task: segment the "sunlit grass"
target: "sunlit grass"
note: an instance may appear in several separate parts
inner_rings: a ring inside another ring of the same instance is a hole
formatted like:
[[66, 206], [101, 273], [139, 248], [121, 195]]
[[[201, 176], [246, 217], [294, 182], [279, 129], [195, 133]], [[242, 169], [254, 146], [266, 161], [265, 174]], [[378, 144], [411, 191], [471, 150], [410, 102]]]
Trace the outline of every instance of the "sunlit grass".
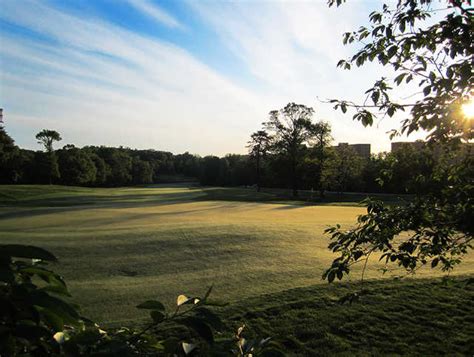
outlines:
[[[305, 205], [300, 202], [280, 203], [274, 195], [258, 194], [250, 190], [176, 187], [121, 188], [111, 189], [69, 188], [53, 186], [0, 186], [0, 197], [7, 197], [0, 208], [0, 233], [2, 241], [38, 245], [51, 250], [61, 260], [57, 268], [65, 277], [76, 300], [82, 304], [86, 315], [103, 322], [122, 322], [136, 319], [138, 312], [134, 307], [137, 303], [150, 298], [158, 298], [171, 303], [179, 293], [201, 293], [212, 283], [215, 287], [214, 298], [232, 302], [244, 298], [322, 282], [321, 275], [334, 257], [327, 249], [328, 239], [323, 234], [324, 228], [336, 223], [349, 227], [365, 209], [356, 206], [342, 206]], [[366, 275], [369, 278], [381, 277], [380, 264], [370, 264]], [[457, 273], [465, 273], [473, 270], [474, 262], [470, 258]], [[432, 275], [433, 271], [425, 270], [418, 275]], [[395, 270], [387, 276], [401, 273]], [[356, 272], [353, 279], [360, 277]]]

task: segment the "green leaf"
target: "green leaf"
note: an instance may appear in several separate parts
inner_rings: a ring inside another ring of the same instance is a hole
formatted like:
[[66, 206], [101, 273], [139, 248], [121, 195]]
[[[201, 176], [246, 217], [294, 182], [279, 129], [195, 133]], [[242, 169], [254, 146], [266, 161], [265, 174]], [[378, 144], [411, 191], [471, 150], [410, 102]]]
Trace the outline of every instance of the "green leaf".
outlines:
[[154, 310], [150, 312], [150, 317], [152, 318], [153, 322], [158, 323], [162, 322], [165, 318], [165, 316], [162, 312], [155, 310]]
[[402, 73], [398, 75], [394, 80], [394, 82], [398, 85], [400, 85], [406, 75], [406, 73]]
[[39, 290], [44, 292], [56, 294], [64, 296], [71, 297], [71, 295], [65, 286], [61, 285], [49, 285], [40, 289]]
[[40, 313], [43, 317], [47, 324], [52, 327], [55, 332], [58, 332], [63, 331], [64, 327], [64, 323], [61, 317], [60, 317], [51, 311], [47, 309], [43, 309]]
[[162, 342], [162, 344], [164, 347], [164, 351], [166, 355], [174, 355], [177, 349], [179, 341], [178, 339], [174, 337], [171, 337]]
[[139, 309], [149, 309], [154, 310], [165, 311], [165, 306], [160, 302], [156, 300], [148, 300], [136, 306]]
[[357, 251], [355, 251], [353, 257], [353, 258], [356, 262], [363, 254], [363, 252], [359, 250]]
[[395, 46], [391, 46], [388, 50], [388, 57], [390, 58], [394, 56], [397, 52], [398, 49], [397, 46], [393, 45]]
[[46, 250], [38, 247], [28, 245], [10, 244], [0, 245], [0, 256], [7, 257], [27, 258], [32, 259], [39, 259], [47, 261], [57, 261], [57, 258], [53, 254]]
[[19, 337], [23, 337], [29, 340], [39, 338], [50, 335], [50, 331], [47, 329], [43, 327], [35, 325], [23, 324], [17, 324], [15, 327], [14, 334]]
[[391, 117], [393, 116], [395, 112], [395, 108], [393, 107], [389, 107], [387, 110], [387, 114], [390, 118]]
[[200, 337], [204, 339], [207, 343], [212, 344], [214, 341], [213, 333], [211, 329], [205, 322], [198, 318], [190, 316], [180, 321], [180, 323], [194, 330]]
[[345, 103], [341, 103], [340, 106], [341, 109], [343, 113], [346, 113], [347, 111], [347, 105]]
[[199, 307], [196, 311], [196, 316], [200, 318], [214, 328], [218, 330], [223, 329], [225, 327], [222, 321], [218, 315], [212, 311], [204, 307]]
[[374, 91], [371, 96], [372, 102], [373, 100], [374, 105], [377, 105], [379, 99], [380, 93], [379, 91]]
[[66, 302], [58, 298], [51, 296], [46, 293], [42, 291], [35, 291], [30, 297], [34, 305], [39, 306], [43, 308], [48, 309], [55, 314], [62, 318], [64, 322], [71, 324], [78, 324], [79, 316], [77, 312], [73, 306]]
[[25, 273], [33, 275], [36, 275], [49, 284], [53, 286], [57, 286], [62, 289], [67, 291], [66, 285], [62, 278], [57, 274], [51, 271], [41, 267], [37, 266], [27, 266], [27, 267], [19, 269], [20, 273]]

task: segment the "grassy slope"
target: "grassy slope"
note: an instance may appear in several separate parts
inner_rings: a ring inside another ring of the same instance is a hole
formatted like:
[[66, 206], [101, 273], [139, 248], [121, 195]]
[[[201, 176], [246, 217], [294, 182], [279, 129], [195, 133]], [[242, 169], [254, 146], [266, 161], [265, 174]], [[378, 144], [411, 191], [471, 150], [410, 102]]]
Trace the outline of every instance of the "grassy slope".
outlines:
[[423, 356], [446, 355], [471, 355], [474, 350], [474, 284], [471, 279], [459, 278], [445, 284], [439, 279], [429, 279], [402, 281], [373, 281], [366, 284], [367, 293], [359, 301], [351, 305], [338, 303], [338, 299], [346, 294], [360, 289], [360, 284], [337, 284], [299, 288], [245, 300], [227, 309], [223, 315], [228, 317], [229, 327], [235, 328], [243, 322], [260, 336], [272, 336], [289, 354], [315, 356], [340, 355], [351, 356], [412, 355]]
[[[364, 209], [343, 201], [340, 206], [307, 205], [302, 202], [285, 202], [271, 194], [257, 194], [253, 191], [236, 189], [192, 188], [173, 186], [134, 188], [97, 189], [50, 186], [0, 186], [0, 234], [3, 242], [34, 244], [50, 249], [60, 258], [60, 264], [57, 268], [66, 278], [77, 301], [83, 305], [85, 314], [99, 321], [115, 324], [138, 320], [135, 304], [149, 298], [158, 298], [171, 304], [178, 293], [201, 294], [209, 284], [215, 284], [215, 298], [233, 302], [246, 298], [319, 283], [322, 271], [333, 260], [326, 248], [328, 239], [321, 234], [328, 225], [338, 223], [349, 226]], [[471, 255], [457, 273], [473, 273], [474, 260]], [[377, 264], [369, 266], [368, 277], [380, 277]], [[421, 271], [419, 275], [431, 275], [431, 271]]]

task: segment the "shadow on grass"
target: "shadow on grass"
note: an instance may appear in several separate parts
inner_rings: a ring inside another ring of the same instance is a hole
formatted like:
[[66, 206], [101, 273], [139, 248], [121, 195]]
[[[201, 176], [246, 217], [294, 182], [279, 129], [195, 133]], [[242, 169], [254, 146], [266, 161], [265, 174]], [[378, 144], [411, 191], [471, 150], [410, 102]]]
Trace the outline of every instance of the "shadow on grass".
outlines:
[[[366, 198], [369, 194], [338, 194], [328, 193], [324, 199], [312, 199], [307, 191], [301, 191], [298, 198], [291, 197], [287, 190], [273, 189], [267, 189], [263, 192], [258, 192], [254, 189], [246, 188], [202, 187], [193, 185], [189, 186], [182, 184], [159, 184], [146, 187], [149, 191], [133, 194], [128, 193], [135, 188], [131, 187], [119, 188], [97, 189], [101, 194], [94, 194], [94, 189], [89, 188], [58, 186], [45, 186], [44, 193], [41, 186], [11, 186], [11, 191], [4, 189], [0, 194], [10, 198], [1, 202], [0, 207], [18, 208], [7, 212], [0, 213], [0, 220], [14, 218], [81, 210], [103, 208], [111, 208], [115, 209], [177, 204], [186, 202], [215, 201], [281, 204], [274, 209], [287, 210], [316, 205], [337, 205], [358, 206], [362, 200]], [[403, 201], [397, 195], [383, 195], [376, 197], [390, 203]], [[176, 187], [184, 190], [180, 192], [164, 192], [163, 189], [175, 189]], [[31, 196], [27, 195], [31, 189]], [[157, 192], [152, 192], [155, 187]]]
[[[271, 336], [291, 355], [325, 356], [332, 355], [470, 355], [474, 349], [474, 303], [474, 289], [473, 278], [460, 277], [444, 282], [440, 279], [428, 279], [393, 281], [384, 280], [366, 282], [363, 286], [359, 283], [341, 283], [293, 289], [279, 293], [263, 295], [256, 298], [247, 299], [223, 312], [229, 325], [233, 327], [245, 322], [247, 326], [260, 335]], [[356, 303], [340, 305], [339, 299], [345, 295], [365, 288], [366, 292]]]
[[104, 208], [112, 208], [116, 209], [127, 208], [168, 205], [187, 202], [191, 202], [201, 193], [197, 192], [190, 194], [189, 192], [175, 193], [157, 192], [157, 194], [126, 194], [110, 196], [102, 195], [80, 195], [57, 197], [52, 197], [25, 199], [20, 201], [12, 202], [2, 205], [5, 207], [13, 207], [19, 209], [6, 212], [0, 213], [0, 220], [5, 219], [24, 217], [62, 212], [71, 212], [80, 210]]

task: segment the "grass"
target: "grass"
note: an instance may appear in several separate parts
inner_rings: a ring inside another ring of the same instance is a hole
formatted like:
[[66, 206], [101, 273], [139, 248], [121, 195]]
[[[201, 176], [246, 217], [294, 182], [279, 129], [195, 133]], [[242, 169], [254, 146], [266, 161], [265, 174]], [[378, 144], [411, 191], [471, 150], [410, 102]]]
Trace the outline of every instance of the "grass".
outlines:
[[322, 356], [334, 355], [353, 356], [385, 356], [390, 355], [441, 356], [471, 355], [474, 350], [474, 286], [473, 279], [457, 278], [444, 282], [439, 279], [427, 279], [403, 281], [372, 281], [364, 285], [367, 292], [357, 303], [341, 305], [338, 301], [344, 295], [361, 289], [360, 284], [345, 283], [294, 289], [245, 300], [229, 308], [222, 313], [227, 319], [230, 331], [244, 323], [259, 336], [271, 336], [289, 355]]
[[[48, 249], [58, 256], [60, 263], [54, 268], [63, 274], [76, 301], [81, 304], [85, 315], [105, 324], [114, 325], [140, 321], [144, 316], [134, 306], [147, 299], [157, 298], [171, 305], [179, 293], [202, 294], [210, 284], [214, 284], [214, 298], [236, 304], [244, 299], [259, 298], [263, 294], [278, 294], [286, 290], [322, 283], [321, 274], [334, 257], [326, 248], [329, 240], [322, 233], [328, 225], [339, 223], [347, 227], [353, 224], [357, 215], [365, 211], [351, 200], [313, 204], [302, 201], [296, 202], [270, 192], [258, 193], [248, 189], [203, 188], [180, 185], [159, 185], [151, 187], [131, 188], [87, 188], [52, 186], [0, 186], [0, 234], [3, 243], [10, 242], [37, 245]], [[460, 275], [474, 272], [474, 260], [471, 254], [456, 272]], [[369, 278], [381, 278], [380, 265], [374, 262], [365, 274]], [[438, 271], [422, 270], [416, 276], [440, 275]], [[399, 275], [401, 271], [394, 269], [388, 276]], [[357, 270], [353, 278], [358, 279]]]

